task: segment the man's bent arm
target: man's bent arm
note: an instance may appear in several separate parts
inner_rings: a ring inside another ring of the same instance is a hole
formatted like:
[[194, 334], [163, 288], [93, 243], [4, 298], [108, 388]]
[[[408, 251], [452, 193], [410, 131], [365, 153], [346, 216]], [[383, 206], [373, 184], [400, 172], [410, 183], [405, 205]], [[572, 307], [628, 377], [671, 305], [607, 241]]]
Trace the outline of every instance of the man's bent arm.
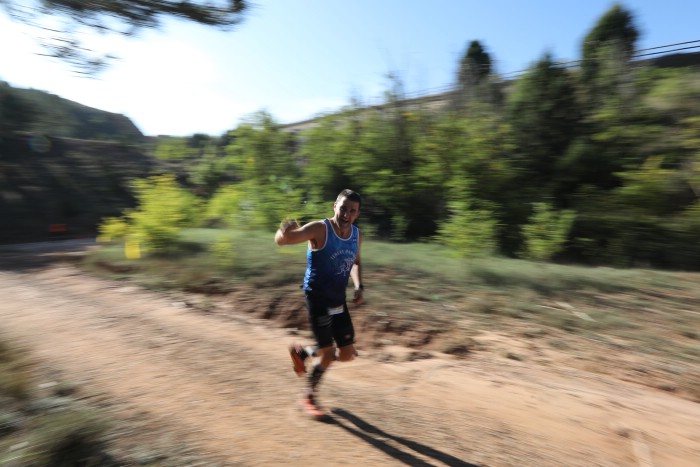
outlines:
[[313, 243], [317, 243], [319, 237], [320, 229], [325, 229], [323, 223], [317, 221], [309, 223], [300, 227], [296, 221], [283, 221], [280, 226], [275, 235], [275, 243], [278, 245], [284, 245], [297, 244], [306, 241], [310, 241]]

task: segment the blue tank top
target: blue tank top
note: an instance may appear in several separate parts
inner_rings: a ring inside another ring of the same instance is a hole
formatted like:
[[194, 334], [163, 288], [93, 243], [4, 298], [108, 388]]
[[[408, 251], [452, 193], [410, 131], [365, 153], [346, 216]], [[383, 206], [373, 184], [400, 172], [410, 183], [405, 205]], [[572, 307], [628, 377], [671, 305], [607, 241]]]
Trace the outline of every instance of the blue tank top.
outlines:
[[332, 226], [329, 219], [324, 219], [326, 230], [326, 240], [323, 248], [316, 250], [312, 250], [309, 244], [307, 251], [307, 267], [304, 279], [303, 290], [326, 300], [329, 307], [336, 307], [342, 305], [346, 298], [346, 289], [351, 270], [358, 252], [359, 244], [359, 229], [352, 224], [350, 238], [344, 239], [338, 236]]

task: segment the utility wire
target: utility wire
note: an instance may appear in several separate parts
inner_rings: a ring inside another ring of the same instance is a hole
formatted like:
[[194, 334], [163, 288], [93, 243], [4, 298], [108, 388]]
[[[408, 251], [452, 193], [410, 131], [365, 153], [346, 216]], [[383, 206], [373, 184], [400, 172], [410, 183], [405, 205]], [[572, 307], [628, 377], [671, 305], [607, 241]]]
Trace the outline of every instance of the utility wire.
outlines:
[[637, 52], [642, 52], [650, 50], [654, 50], [657, 49], [670, 47], [674, 46], [683, 45], [700, 42], [700, 40], [695, 40], [693, 41], [689, 41], [672, 44], [660, 46], [653, 47], [644, 49], [641, 49]]
[[644, 54], [637, 54], [633, 56], [638, 57], [639, 57], [655, 55], [664, 54], [672, 52], [680, 51], [681, 50], [696, 49], [700, 48], [700, 45], [695, 45], [697, 46], [692, 46], [674, 49], [670, 51], [665, 51], [655, 52]]
[[[693, 40], [636, 50], [632, 55], [633, 58], [645, 57], [657, 55], [668, 54], [685, 50], [700, 49], [700, 45], [696, 45], [684, 47], [678, 47], [677, 46], [692, 44], [700, 44], [700, 40]], [[404, 93], [404, 99], [409, 99], [425, 97], [448, 93], [456, 90], [458, 86], [454, 84], [443, 85], [443, 86]], [[564, 68], [574, 68], [584, 62], [584, 59], [578, 59], [564, 62], [556, 62], [555, 64]], [[508, 78], [512, 78], [527, 72], [530, 69], [524, 69], [516, 71], [500, 74], [501, 77]], [[667, 49], [670, 47], [677, 47], [676, 48], [654, 52], [648, 52], [661, 49]], [[377, 97], [367, 99], [371, 102], [382, 98]], [[368, 105], [378, 105], [369, 103]]]
[[[688, 41], [665, 45], [641, 49], [632, 54], [634, 58], [654, 55], [667, 54], [679, 51], [700, 48], [700, 45], [694, 46], [677, 48], [658, 52], [648, 53], [640, 53], [654, 50], [663, 49], [676, 46], [689, 44], [700, 43], [700, 40], [695, 40], [691, 41]], [[570, 68], [585, 61], [584, 59], [575, 60], [564, 62], [559, 62], [555, 64], [565, 67], [563, 68]], [[521, 74], [528, 71], [528, 69], [524, 69], [503, 74], [502, 76], [509, 76]]]

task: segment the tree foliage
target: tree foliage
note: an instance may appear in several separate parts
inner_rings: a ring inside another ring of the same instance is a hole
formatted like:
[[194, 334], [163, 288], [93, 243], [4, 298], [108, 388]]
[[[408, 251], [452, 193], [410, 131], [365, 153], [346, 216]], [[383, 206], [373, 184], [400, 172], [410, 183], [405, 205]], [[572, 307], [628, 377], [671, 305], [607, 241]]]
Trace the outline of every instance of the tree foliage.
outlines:
[[490, 55], [479, 41], [472, 40], [460, 62], [457, 75], [457, 84], [455, 92], [453, 107], [459, 111], [463, 111], [465, 107], [477, 103], [486, 103], [499, 106], [502, 102], [502, 92], [500, 84], [494, 77], [492, 66], [492, 60]]
[[467, 50], [460, 63], [458, 78], [458, 84], [463, 87], [478, 85], [484, 79], [491, 73], [491, 57], [478, 40], [471, 41]]
[[[331, 215], [331, 203], [343, 188], [353, 188], [364, 196], [360, 225], [365, 234], [395, 241], [439, 241], [464, 257], [499, 254], [547, 262], [561, 260], [621, 266], [647, 266], [698, 269], [700, 265], [700, 71], [659, 69], [628, 64], [635, 37], [630, 19], [620, 7], [589, 34], [596, 66], [592, 81], [578, 79], [583, 70], [568, 70], [546, 53], [527, 72], [509, 83], [506, 105], [500, 106], [483, 99], [472, 99], [465, 105], [436, 110], [416, 99], [405, 99], [401, 79], [390, 74], [384, 103], [368, 108], [354, 102], [341, 112], [315, 121], [315, 127], [298, 134], [289, 133], [266, 112], [260, 112], [219, 138], [196, 135], [190, 138], [166, 140], [156, 150], [163, 164], [178, 175], [146, 180], [136, 185], [140, 208], [126, 212], [122, 222], [105, 223], [106, 231], [136, 235], [160, 247], [176, 240], [178, 228], [204, 221], [206, 225], [243, 229], [273, 230], [284, 217], [308, 221]], [[491, 63], [483, 48], [475, 40], [467, 54], [472, 62]], [[493, 83], [493, 72], [468, 79]], [[223, 239], [217, 250], [225, 254], [230, 245]]]
[[123, 218], [109, 218], [104, 221], [100, 229], [102, 235], [109, 238], [126, 237], [139, 242], [150, 251], [162, 251], [172, 247], [177, 243], [179, 233], [182, 228], [196, 226], [200, 218], [201, 202], [187, 190], [180, 186], [173, 175], [160, 175], [134, 181], [133, 186], [138, 203], [138, 208], [125, 210]]
[[634, 17], [631, 12], [619, 4], [614, 4], [598, 21], [585, 37], [582, 46], [582, 79], [586, 82], [593, 80], [599, 72], [601, 60], [613, 56], [622, 61], [628, 61], [632, 58], [639, 36], [639, 32], [634, 22]]
[[284, 180], [295, 179], [299, 173], [298, 166], [290, 155], [292, 147], [292, 136], [288, 133], [281, 131], [280, 126], [268, 112], [263, 111], [250, 116], [247, 121], [240, 125], [227, 136], [231, 140], [225, 148], [226, 156], [239, 174], [242, 179], [264, 184], [269, 183], [285, 183]]
[[448, 204], [449, 215], [438, 231], [438, 239], [453, 250], [458, 255], [464, 257], [475, 257], [492, 255], [497, 251], [496, 232], [496, 222], [492, 213], [484, 209], [476, 209], [467, 201], [456, 201]]
[[565, 244], [569, 237], [569, 233], [575, 218], [575, 213], [571, 210], [565, 210], [557, 213], [548, 203], [533, 203], [533, 213], [529, 220], [528, 224], [524, 226], [523, 231], [525, 242], [525, 248], [523, 254], [525, 258], [538, 261], [550, 260], [555, 255], [563, 250]]
[[516, 83], [515, 88], [507, 103], [508, 120], [513, 128], [514, 136], [518, 148], [517, 167], [522, 170], [521, 175], [533, 182], [528, 184], [537, 190], [537, 193], [524, 193], [530, 199], [546, 196], [558, 188], [559, 165], [581, 130], [583, 114], [577, 98], [575, 82], [567, 70], [556, 64], [547, 53]]
[[217, 194], [217, 198], [227, 193], [220, 203], [227, 199], [234, 203], [227, 208], [230, 213], [236, 213], [236, 226], [245, 228], [264, 229], [278, 225], [280, 219], [286, 215], [300, 215], [303, 208], [301, 189], [297, 187], [298, 180], [301, 176], [300, 167], [293, 153], [293, 136], [281, 130], [280, 126], [268, 112], [258, 112], [253, 115], [226, 136], [228, 142], [223, 149], [224, 156], [218, 160], [221, 168], [229, 175], [233, 174], [237, 195], [233, 196], [225, 188]]
[[105, 67], [111, 56], [99, 54], [86, 46], [80, 38], [80, 32], [115, 33], [130, 36], [145, 28], [158, 29], [166, 17], [178, 18], [208, 26], [229, 29], [239, 24], [249, 6], [248, 2], [243, 0], [189, 0], [185, 1], [173, 0], [114, 0], [110, 1], [92, 0], [0, 0], [0, 4], [14, 19], [37, 27], [37, 34], [52, 32], [52, 36], [38, 38], [48, 55], [70, 63], [83, 73], [92, 74]]
[[595, 111], [595, 107], [614, 101], [634, 99], [634, 89], [630, 84], [633, 79], [634, 71], [631, 65], [631, 61], [634, 54], [639, 33], [634, 21], [632, 13], [618, 4], [614, 4], [600, 19], [591, 31], [586, 35], [582, 47], [582, 56], [581, 67], [579, 75], [582, 86], [581, 93], [589, 110]]

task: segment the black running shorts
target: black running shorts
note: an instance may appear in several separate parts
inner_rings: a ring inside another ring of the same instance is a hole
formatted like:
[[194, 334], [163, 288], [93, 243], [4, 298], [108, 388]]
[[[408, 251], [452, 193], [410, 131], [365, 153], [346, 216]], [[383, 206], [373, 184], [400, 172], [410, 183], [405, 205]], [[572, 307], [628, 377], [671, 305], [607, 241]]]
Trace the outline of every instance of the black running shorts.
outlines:
[[328, 306], [325, 300], [307, 292], [305, 298], [305, 302], [309, 315], [310, 324], [319, 348], [332, 347], [334, 340], [337, 347], [343, 347], [354, 343], [354, 329], [348, 309], [347, 304], [343, 302], [342, 312], [336, 313]]

